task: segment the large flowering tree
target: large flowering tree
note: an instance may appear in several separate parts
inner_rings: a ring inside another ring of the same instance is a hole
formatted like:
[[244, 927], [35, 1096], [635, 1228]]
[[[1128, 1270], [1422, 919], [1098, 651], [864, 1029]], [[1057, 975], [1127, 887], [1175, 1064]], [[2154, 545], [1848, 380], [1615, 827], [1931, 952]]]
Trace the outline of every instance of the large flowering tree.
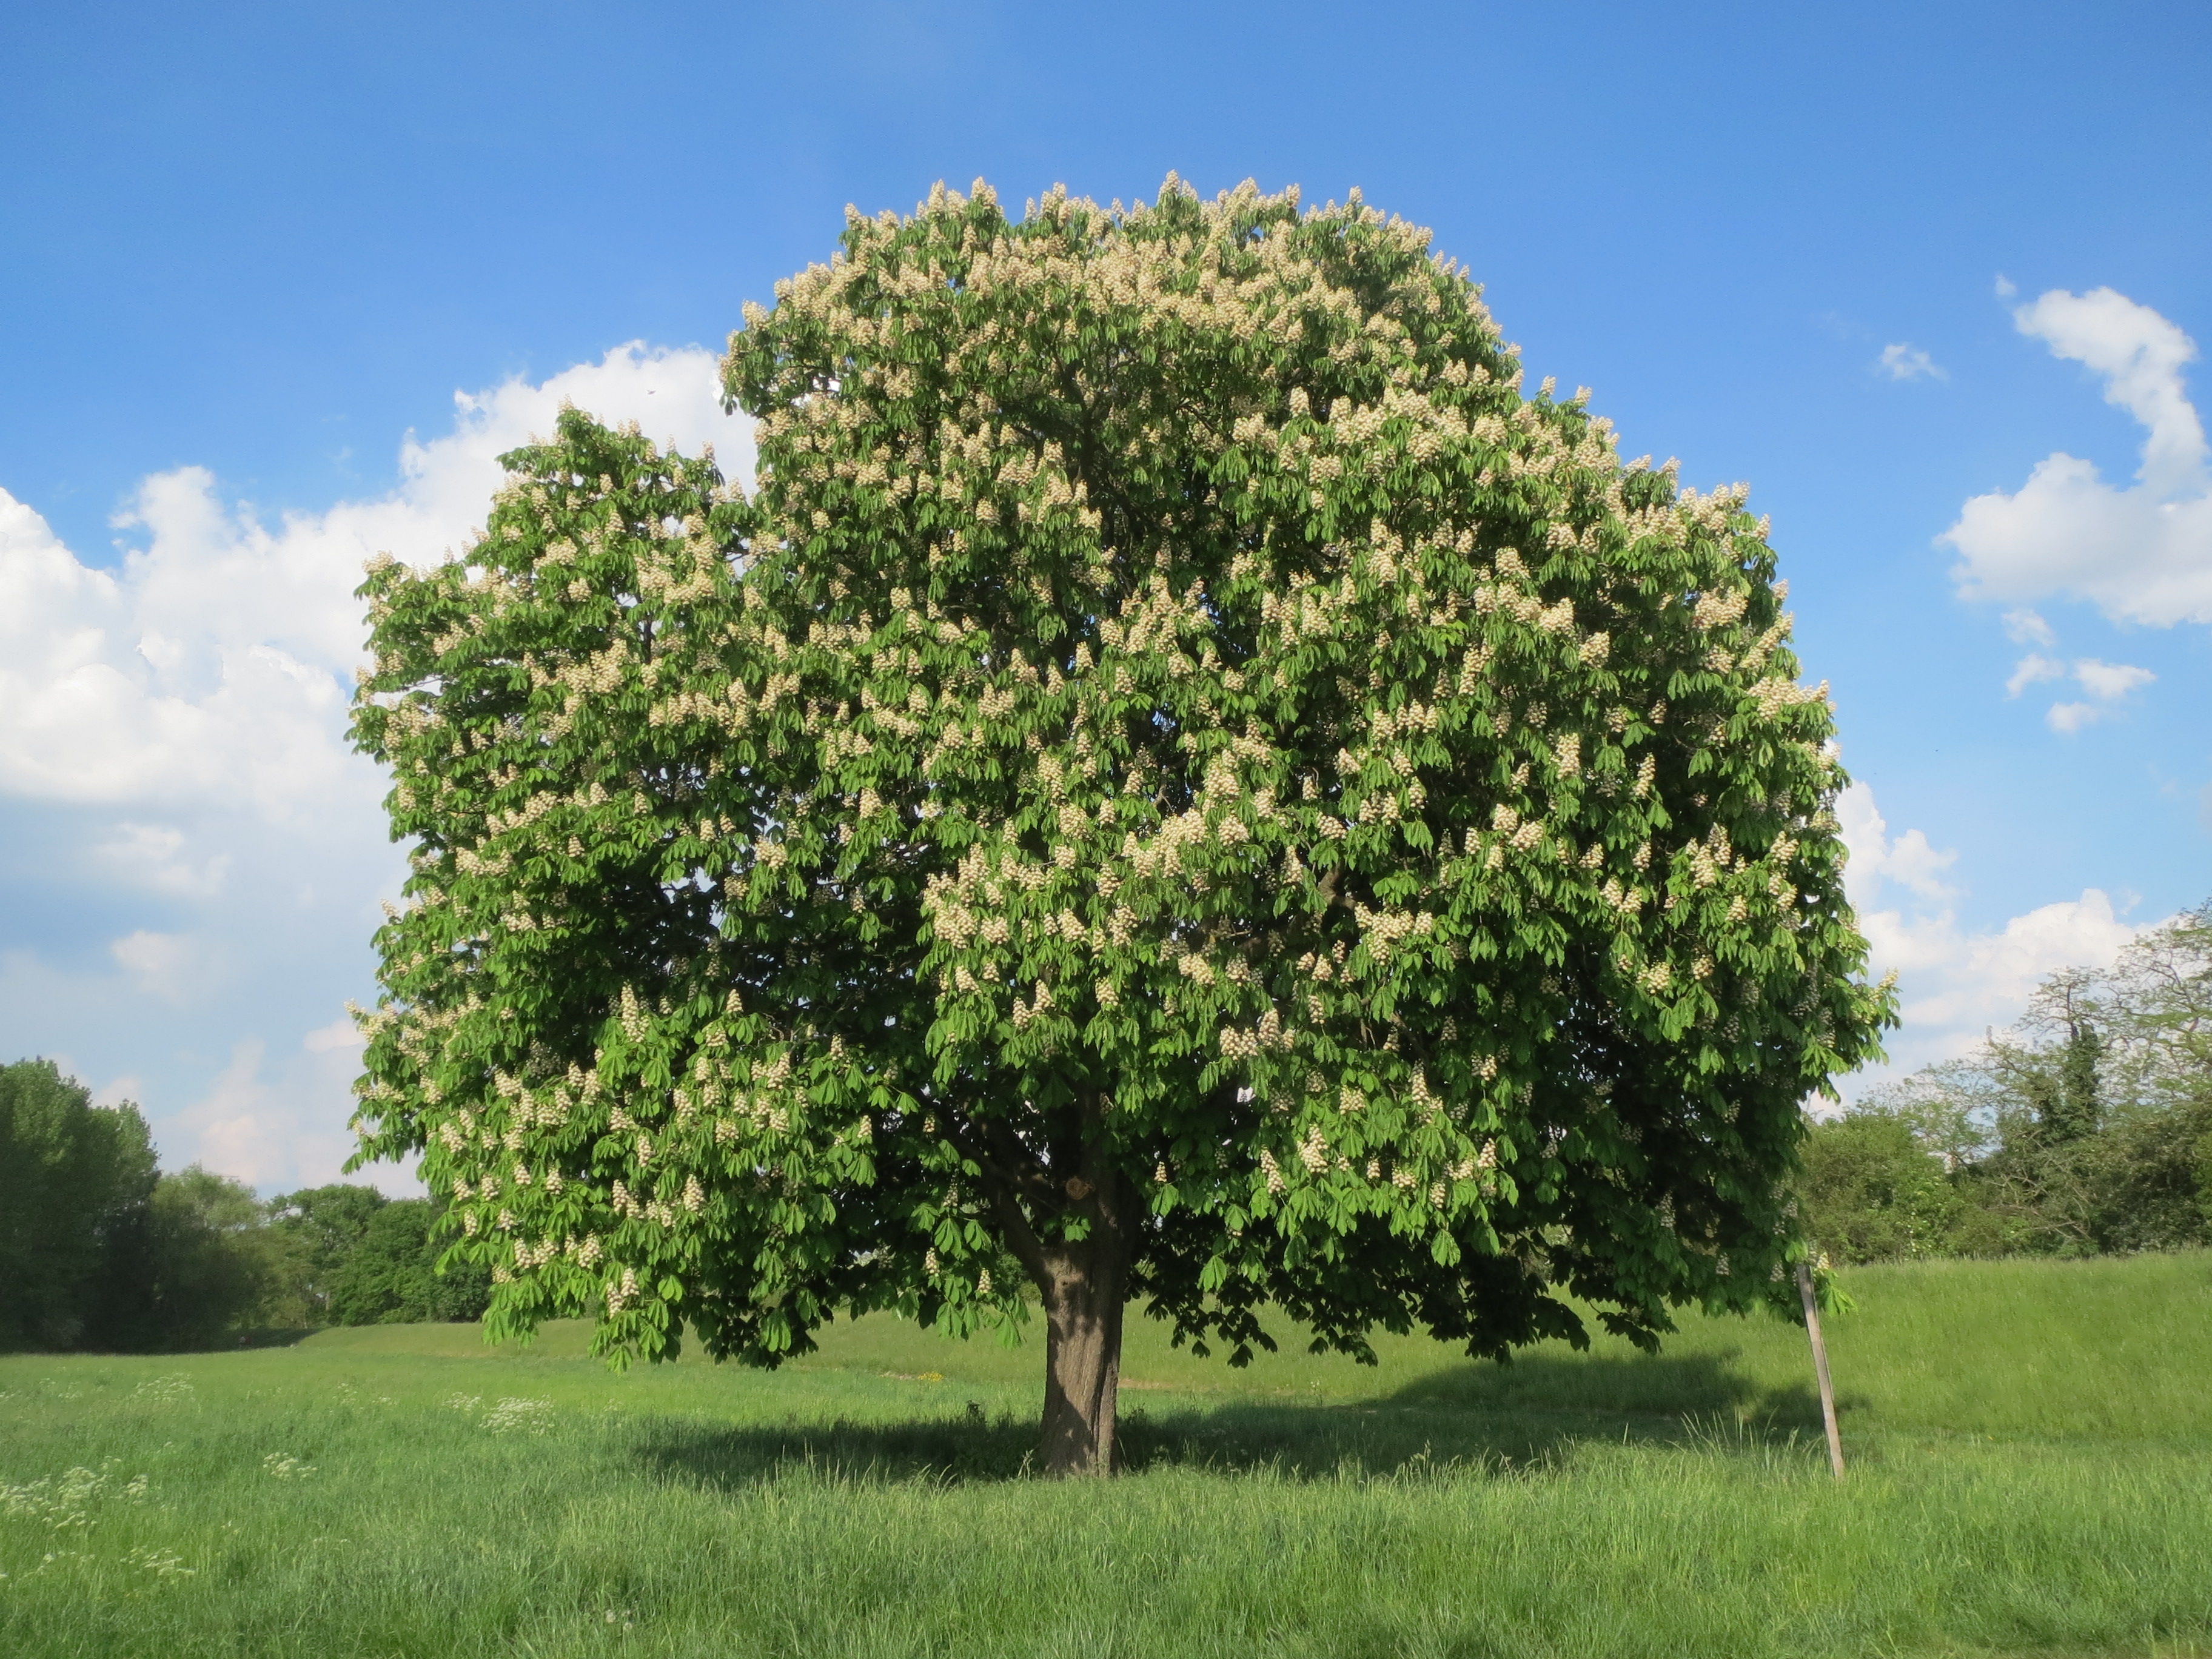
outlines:
[[1481, 1356], [1583, 1330], [1565, 1293], [1648, 1346], [1678, 1304], [1745, 1308], [1802, 1252], [1787, 1195], [1805, 1096], [1869, 1055], [1889, 1011], [1843, 896], [1829, 705], [1799, 683], [1772, 553], [1739, 487], [1702, 495], [1617, 453], [1608, 422], [1523, 380], [1474, 286], [1413, 227], [1353, 201], [1314, 211], [1245, 187], [1206, 204], [1171, 179], [1155, 205], [1105, 210], [1056, 191], [1013, 222], [986, 186], [848, 227], [841, 252], [749, 307], [724, 365], [727, 397], [757, 417], [757, 490], [570, 411], [552, 441], [516, 453], [481, 542], [437, 569], [372, 568], [374, 667], [357, 707], [359, 741], [393, 770], [393, 832], [416, 842], [409, 906], [385, 926], [359, 1121], [368, 1155], [416, 1152], [495, 1277], [495, 1328], [592, 1311], [603, 1351], [672, 1355], [687, 1323], [711, 1352], [774, 1364], [837, 1311], [893, 1308], [957, 1334], [1042, 1313], [1047, 1356], [1042, 1462], [1056, 1472], [1110, 1468], [1122, 1309], [1134, 1297], [1186, 1339], [1249, 1354], [1270, 1303], [1340, 1350], [1416, 1322]]

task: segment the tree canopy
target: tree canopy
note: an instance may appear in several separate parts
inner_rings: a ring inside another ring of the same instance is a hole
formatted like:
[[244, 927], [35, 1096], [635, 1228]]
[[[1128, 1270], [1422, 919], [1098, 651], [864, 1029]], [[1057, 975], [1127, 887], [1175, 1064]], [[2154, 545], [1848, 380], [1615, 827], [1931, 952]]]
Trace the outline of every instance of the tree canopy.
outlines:
[[1206, 204], [1171, 179], [1155, 204], [1105, 209], [1057, 191], [1012, 220], [986, 185], [848, 226], [840, 252], [747, 308], [724, 366], [727, 397], [757, 418], [757, 488], [569, 410], [550, 439], [515, 453], [481, 540], [438, 568], [371, 567], [373, 666], [356, 708], [357, 741], [392, 771], [392, 831], [414, 843], [408, 905], [384, 926], [360, 1117], [366, 1156], [416, 1152], [495, 1280], [495, 1327], [591, 1310], [605, 1352], [672, 1354], [687, 1325], [712, 1352], [775, 1364], [836, 1311], [893, 1307], [954, 1333], [1045, 1316], [1048, 1468], [1109, 1466], [1121, 1306], [1135, 1296], [1187, 1340], [1247, 1355], [1271, 1304], [1341, 1350], [1416, 1322], [1483, 1356], [1583, 1329], [1565, 1292], [1649, 1346], [1678, 1304], [1746, 1308], [1802, 1249], [1787, 1194], [1805, 1096], [1869, 1054], [1890, 1007], [1843, 896], [1830, 707], [1799, 678], [1773, 553], [1739, 485], [1702, 495], [1618, 451], [1609, 422], [1523, 377], [1474, 284], [1416, 228], [1353, 200], [1315, 210], [1246, 186]]

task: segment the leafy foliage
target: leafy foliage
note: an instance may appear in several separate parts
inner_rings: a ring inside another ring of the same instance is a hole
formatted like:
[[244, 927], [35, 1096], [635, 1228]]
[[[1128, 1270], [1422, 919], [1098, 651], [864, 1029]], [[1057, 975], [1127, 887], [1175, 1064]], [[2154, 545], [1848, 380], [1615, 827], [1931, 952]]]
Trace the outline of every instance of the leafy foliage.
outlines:
[[392, 830], [415, 843], [409, 905], [384, 927], [360, 1118], [365, 1157], [416, 1152], [495, 1281], [495, 1328], [592, 1310], [604, 1351], [671, 1355], [688, 1322], [711, 1351], [774, 1364], [836, 1310], [895, 1307], [955, 1332], [1025, 1318], [1024, 1278], [1053, 1305], [1075, 1273], [1116, 1272], [1186, 1339], [1248, 1352], [1271, 1300], [1343, 1350], [1416, 1321], [1483, 1355], [1582, 1328], [1562, 1290], [1649, 1344], [1675, 1304], [1747, 1307], [1799, 1249], [1786, 1206], [1804, 1095], [1869, 1055], [1888, 1011], [1843, 896], [1827, 702], [1799, 683], [1772, 553], [1735, 488], [1703, 496], [1616, 454], [1610, 424], [1546, 386], [1532, 398], [1476, 288], [1415, 228], [1353, 202], [1315, 211], [1245, 188], [1205, 204], [1171, 180], [1155, 205], [1109, 210], [1056, 193], [1011, 222], [986, 186], [848, 227], [838, 258], [790, 281], [732, 337], [725, 386], [758, 420], [758, 490], [570, 410], [552, 440], [515, 453], [483, 539], [447, 565], [370, 570], [374, 665], [356, 710], [357, 741], [393, 772]]
[[2019, 1029], [1998, 1036], [1964, 1059], [1930, 1067], [1810, 1133], [1804, 1187], [1814, 1232], [1850, 1261], [1931, 1254], [2091, 1254], [2212, 1243], [2212, 902], [2139, 936], [2106, 973], [2072, 969], [2045, 981]]
[[338, 1265], [331, 1280], [328, 1322], [342, 1325], [472, 1321], [481, 1317], [490, 1297], [489, 1274], [481, 1265], [463, 1260], [439, 1267], [446, 1246], [441, 1236], [444, 1206], [432, 1200], [413, 1199], [385, 1202], [369, 1217], [362, 1235]]
[[1839, 1260], [1854, 1262], [1905, 1259], [1948, 1253], [1965, 1200], [1942, 1165], [1925, 1150], [1911, 1121], [1893, 1112], [1861, 1111], [1814, 1127], [1807, 1142], [1801, 1190], [1809, 1197], [1808, 1228]]
[[282, 1196], [267, 1206], [270, 1233], [279, 1258], [273, 1284], [258, 1311], [262, 1323], [292, 1327], [477, 1320], [483, 1315], [491, 1286], [483, 1267], [465, 1261], [440, 1266], [447, 1245], [445, 1205], [423, 1199], [391, 1200], [374, 1189], [349, 1183], [333, 1183]]
[[272, 1326], [306, 1327], [335, 1323], [332, 1314], [333, 1285], [362, 1244], [377, 1215], [390, 1202], [374, 1188], [348, 1183], [331, 1183], [279, 1196], [267, 1206], [267, 1220], [280, 1244], [283, 1263], [278, 1284], [264, 1304], [267, 1322]]
[[149, 1293], [142, 1326], [126, 1346], [155, 1348], [205, 1348], [250, 1322], [277, 1281], [281, 1258], [264, 1227], [264, 1208], [250, 1187], [196, 1165], [162, 1175], [155, 1186], [149, 1209], [144, 1283]]
[[137, 1106], [94, 1107], [85, 1087], [44, 1060], [0, 1066], [0, 1347], [168, 1350], [214, 1346], [249, 1328], [480, 1318], [489, 1292], [489, 1274], [466, 1261], [441, 1272], [444, 1206], [431, 1200], [389, 1201], [373, 1188], [337, 1182], [262, 1202], [249, 1187], [198, 1167], [158, 1173], [147, 1126]]
[[27, 1060], [0, 1067], [0, 1346], [65, 1347], [107, 1339], [114, 1288], [141, 1231], [156, 1175], [148, 1126], [135, 1104], [94, 1107], [88, 1090], [46, 1060]]

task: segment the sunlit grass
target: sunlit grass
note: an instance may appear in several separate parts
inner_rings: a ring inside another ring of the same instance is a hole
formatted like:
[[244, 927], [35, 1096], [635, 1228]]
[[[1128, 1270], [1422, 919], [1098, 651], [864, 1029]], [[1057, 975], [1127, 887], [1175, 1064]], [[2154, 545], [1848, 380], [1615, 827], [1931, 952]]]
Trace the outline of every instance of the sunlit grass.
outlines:
[[1241, 1372], [1170, 1349], [1158, 1325], [1133, 1321], [1123, 1403], [1132, 1475], [1102, 1486], [1030, 1480], [1038, 1350], [948, 1343], [889, 1319], [836, 1327], [818, 1355], [772, 1376], [687, 1361], [617, 1376], [584, 1357], [581, 1328], [552, 1327], [529, 1350], [488, 1350], [468, 1327], [327, 1331], [292, 1346], [161, 1358], [0, 1358], [0, 1651], [9, 1655], [923, 1654], [1771, 1655], [2193, 1652], [2212, 1622], [2212, 1255], [2073, 1264], [1936, 1264], [1855, 1273], [1859, 1310], [1830, 1331], [1853, 1472], [1840, 1487], [1827, 1476], [1801, 1330], [1775, 1322], [1693, 1322], [1655, 1359], [1603, 1342], [1589, 1356], [1539, 1350], [1510, 1368], [1474, 1364], [1425, 1340], [1385, 1340], [1375, 1369], [1286, 1347]]

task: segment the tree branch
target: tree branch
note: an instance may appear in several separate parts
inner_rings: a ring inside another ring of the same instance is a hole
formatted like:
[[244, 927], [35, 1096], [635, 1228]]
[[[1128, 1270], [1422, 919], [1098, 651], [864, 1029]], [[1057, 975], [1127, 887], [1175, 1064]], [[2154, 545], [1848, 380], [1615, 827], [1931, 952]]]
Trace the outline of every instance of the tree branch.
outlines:
[[1042, 1291], [1049, 1296], [1055, 1287], [1042, 1244], [1015, 1194], [994, 1180], [988, 1185], [993, 1206], [1009, 1246]]

